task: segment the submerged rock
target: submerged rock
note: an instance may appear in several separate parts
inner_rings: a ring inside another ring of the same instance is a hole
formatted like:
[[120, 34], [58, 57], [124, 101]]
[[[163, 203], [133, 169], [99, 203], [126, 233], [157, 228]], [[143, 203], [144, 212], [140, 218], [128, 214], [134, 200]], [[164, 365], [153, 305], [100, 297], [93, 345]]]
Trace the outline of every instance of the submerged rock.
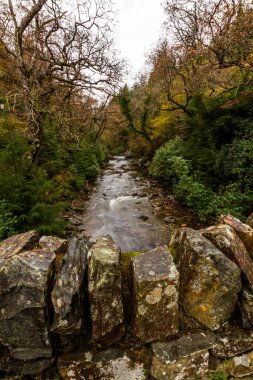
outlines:
[[230, 259], [236, 263], [240, 267], [246, 278], [251, 287], [253, 287], [253, 264], [249, 255], [243, 243], [236, 233], [234, 229], [228, 225], [219, 225], [217, 226], [213, 226], [200, 231], [204, 236], [208, 239]]
[[85, 379], [90, 380], [148, 380], [149, 358], [149, 354], [145, 348], [140, 349], [142, 350], [130, 350], [128, 351], [120, 349], [110, 349], [97, 353], [88, 351], [69, 354], [59, 358], [58, 363], [58, 367], [63, 380], [81, 380]]
[[212, 330], [217, 330], [225, 322], [229, 320], [233, 311], [238, 298], [237, 295], [241, 289], [241, 271], [237, 266], [223, 254], [209, 241], [198, 232], [188, 228], [175, 230], [171, 240], [172, 249], [176, 251], [177, 258], [180, 275], [180, 302], [185, 312], [201, 324]]
[[202, 334], [192, 334], [183, 336], [179, 339], [168, 342], [153, 343], [152, 346], [153, 356], [151, 368], [151, 374], [155, 379], [162, 380], [194, 380], [202, 377], [208, 372], [209, 354], [208, 348], [211, 348], [215, 340], [214, 335], [201, 333]]
[[220, 219], [220, 223], [222, 224], [226, 224], [232, 227], [236, 232], [239, 237], [243, 242], [251, 257], [253, 258], [253, 229], [248, 225], [243, 223], [238, 219], [230, 215], [221, 215]]
[[171, 255], [166, 246], [161, 246], [149, 252], [140, 255], [133, 258], [133, 282], [134, 304], [134, 331], [137, 337], [144, 342], [150, 342], [164, 339], [177, 333], [179, 321], [178, 298], [179, 274], [174, 263]]
[[62, 260], [61, 268], [57, 274], [55, 284], [51, 295], [54, 311], [54, 319], [51, 327], [51, 331], [63, 335], [75, 334], [80, 333], [82, 324], [84, 304], [83, 306], [84, 290], [83, 286], [85, 273], [87, 266], [87, 260], [88, 246], [86, 241], [74, 238], [70, 241], [67, 252], [64, 256]]
[[88, 270], [88, 288], [91, 308], [92, 328], [92, 340], [95, 346], [100, 347], [107, 347], [121, 338], [124, 332], [123, 310], [121, 280], [120, 257], [120, 250], [117, 245], [115, 245], [110, 236], [99, 237], [98, 240], [89, 251]]

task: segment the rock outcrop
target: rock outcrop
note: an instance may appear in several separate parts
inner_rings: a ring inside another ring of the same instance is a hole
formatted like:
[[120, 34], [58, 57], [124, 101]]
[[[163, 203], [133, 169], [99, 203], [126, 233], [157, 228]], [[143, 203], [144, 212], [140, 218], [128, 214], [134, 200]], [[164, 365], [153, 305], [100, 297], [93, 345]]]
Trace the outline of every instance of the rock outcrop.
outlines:
[[98, 240], [89, 251], [88, 258], [88, 287], [91, 310], [92, 328], [92, 340], [94, 345], [100, 348], [109, 346], [114, 342], [120, 339], [124, 332], [124, 321], [122, 297], [120, 259], [120, 250], [113, 242], [110, 236], [105, 236], [98, 239]]
[[134, 304], [134, 329], [136, 336], [144, 342], [149, 342], [162, 340], [177, 333], [179, 324], [178, 298], [179, 278], [179, 274], [167, 247], [163, 246], [146, 253], [140, 255], [133, 258], [133, 282]]
[[180, 274], [180, 302], [186, 314], [192, 317], [201, 324], [213, 331], [218, 330], [221, 325], [229, 320], [233, 311], [238, 298], [238, 294], [241, 289], [241, 271], [234, 263], [225, 256], [209, 241], [198, 232], [188, 228], [183, 228], [176, 231], [173, 235], [171, 241], [172, 249], [176, 250], [178, 266]]

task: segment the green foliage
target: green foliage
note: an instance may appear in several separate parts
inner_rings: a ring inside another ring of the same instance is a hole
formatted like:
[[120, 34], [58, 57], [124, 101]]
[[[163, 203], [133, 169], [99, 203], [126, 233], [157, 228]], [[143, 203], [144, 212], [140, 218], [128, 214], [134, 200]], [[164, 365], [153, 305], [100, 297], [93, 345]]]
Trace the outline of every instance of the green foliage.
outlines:
[[181, 177], [189, 174], [190, 170], [190, 163], [181, 156], [184, 150], [182, 141], [179, 137], [168, 142], [165, 146], [158, 149], [151, 163], [149, 171], [152, 176], [158, 177], [164, 180], [167, 184], [172, 185], [178, 181]]
[[215, 372], [211, 374], [210, 373], [209, 380], [228, 380], [227, 376], [223, 373], [217, 372]]
[[76, 190], [80, 189], [86, 179], [93, 178], [97, 175], [100, 166], [106, 158], [106, 153], [99, 144], [93, 144], [88, 138], [83, 140], [77, 150], [77, 144], [72, 141], [62, 142], [59, 133], [59, 126], [52, 121], [48, 121], [45, 128], [37, 164], [32, 163], [30, 157], [30, 146], [24, 133], [11, 122], [5, 119], [0, 126], [0, 240], [17, 232], [21, 232], [31, 229], [35, 229], [42, 233], [62, 235], [66, 224], [58, 218], [69, 200], [75, 196]]
[[211, 221], [220, 213], [230, 213], [242, 219], [252, 210], [253, 204], [253, 128], [252, 117], [253, 113], [252, 100], [252, 93], [241, 99], [239, 94], [238, 99], [231, 104], [227, 94], [213, 99], [206, 99], [200, 95], [193, 98], [190, 106], [191, 116], [187, 115], [184, 120], [185, 132], [183, 138], [172, 139], [163, 147], [158, 149], [152, 161], [150, 168], [150, 173], [166, 182], [171, 187], [178, 199], [194, 213], [200, 221]]
[[0, 200], [0, 240], [2, 240], [9, 237], [10, 236], [14, 235], [16, 232], [17, 223], [17, 219], [10, 210], [10, 205], [4, 200]]

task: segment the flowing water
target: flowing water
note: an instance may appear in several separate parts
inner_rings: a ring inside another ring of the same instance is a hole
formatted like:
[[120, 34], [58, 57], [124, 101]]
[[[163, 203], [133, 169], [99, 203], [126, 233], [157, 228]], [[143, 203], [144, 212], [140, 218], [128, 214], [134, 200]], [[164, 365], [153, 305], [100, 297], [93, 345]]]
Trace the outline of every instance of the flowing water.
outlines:
[[144, 251], [166, 243], [168, 236], [168, 228], [163, 221], [156, 216], [148, 198], [147, 190], [149, 183], [140, 178], [135, 170], [133, 170], [130, 161], [123, 156], [115, 156], [109, 163], [108, 167], [98, 179], [96, 186], [87, 204], [83, 220], [83, 224], [87, 235], [93, 239], [100, 235], [105, 235], [109, 234], [120, 247], [123, 252], [130, 251]]

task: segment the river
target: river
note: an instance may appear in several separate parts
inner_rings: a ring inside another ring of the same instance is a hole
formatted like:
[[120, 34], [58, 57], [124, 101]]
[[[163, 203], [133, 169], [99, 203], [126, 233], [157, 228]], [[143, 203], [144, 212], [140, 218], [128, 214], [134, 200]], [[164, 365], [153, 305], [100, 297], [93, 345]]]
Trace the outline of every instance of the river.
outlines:
[[[87, 202], [83, 213], [78, 216], [80, 222], [78, 228], [93, 240], [100, 235], [110, 235], [113, 239], [120, 247], [122, 252], [133, 251], [145, 251], [164, 244], [168, 243], [169, 237], [173, 228], [172, 224], [165, 223], [163, 216], [164, 212], [157, 212], [158, 207], [155, 201], [156, 195], [156, 189], [151, 191], [152, 185], [149, 180], [140, 176], [137, 170], [133, 166], [131, 161], [124, 156], [116, 156], [110, 160], [106, 168], [96, 181], [96, 185]], [[179, 213], [179, 207], [174, 203], [169, 215], [171, 218], [171, 212], [176, 215]]]

